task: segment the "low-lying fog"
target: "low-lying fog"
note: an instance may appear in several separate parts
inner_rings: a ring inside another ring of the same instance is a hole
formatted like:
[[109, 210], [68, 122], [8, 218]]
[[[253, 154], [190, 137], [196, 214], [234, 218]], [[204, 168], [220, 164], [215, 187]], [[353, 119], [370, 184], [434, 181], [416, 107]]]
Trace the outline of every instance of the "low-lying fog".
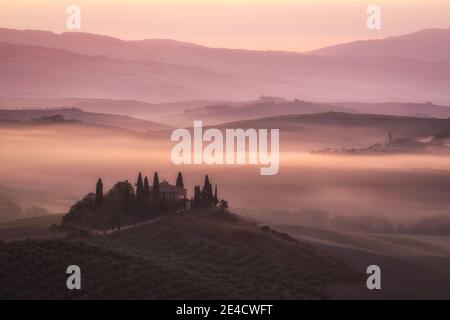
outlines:
[[[260, 176], [259, 165], [234, 166], [172, 165], [170, 158], [170, 134], [140, 134], [108, 128], [102, 128], [82, 124], [39, 126], [23, 125], [17, 126], [5, 125], [0, 127], [0, 185], [14, 188], [16, 194], [10, 196], [23, 199], [32, 189], [39, 193], [33, 195], [34, 204], [46, 208], [52, 212], [65, 212], [72, 202], [95, 190], [95, 183], [100, 176], [104, 181], [105, 189], [109, 189], [115, 181], [127, 179], [134, 182], [139, 171], [151, 178], [156, 169], [161, 179], [165, 178], [173, 183], [178, 171], [183, 171], [185, 183], [191, 195], [194, 184], [203, 184], [203, 174], [208, 173], [214, 183], [218, 183], [219, 197], [228, 200], [232, 208], [258, 217], [258, 212], [277, 210], [324, 212], [333, 215], [370, 215], [385, 216], [398, 221], [407, 221], [412, 218], [442, 214], [450, 214], [450, 157], [446, 155], [327, 155], [311, 154], [300, 147], [298, 152], [291, 147], [285, 149], [281, 140], [280, 172], [274, 176]], [[276, 214], [271, 218], [276, 221]]]

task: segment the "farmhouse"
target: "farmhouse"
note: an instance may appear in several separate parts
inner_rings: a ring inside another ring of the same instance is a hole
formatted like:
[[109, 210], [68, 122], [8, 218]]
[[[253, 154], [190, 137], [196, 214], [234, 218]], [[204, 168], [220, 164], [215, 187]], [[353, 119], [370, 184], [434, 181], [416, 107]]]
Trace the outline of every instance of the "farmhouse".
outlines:
[[[187, 196], [187, 189], [182, 187], [173, 185], [168, 182], [169, 181], [163, 180], [164, 181], [159, 184], [159, 194], [161, 198], [167, 200], [165, 201], [170, 201], [175, 202], [186, 198]], [[154, 195], [153, 194], [153, 186], [149, 186], [150, 196]]]

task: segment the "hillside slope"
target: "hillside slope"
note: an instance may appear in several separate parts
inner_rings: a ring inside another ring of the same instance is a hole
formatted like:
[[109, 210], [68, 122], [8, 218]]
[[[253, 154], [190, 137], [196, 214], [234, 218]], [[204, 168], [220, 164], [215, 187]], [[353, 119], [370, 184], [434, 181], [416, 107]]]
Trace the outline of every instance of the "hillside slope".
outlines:
[[209, 125], [218, 124], [226, 122], [248, 120], [278, 116], [313, 114], [328, 112], [356, 113], [373, 114], [413, 117], [421, 117], [425, 118], [432, 117], [445, 119], [450, 118], [450, 107], [442, 106], [429, 103], [358, 103], [354, 102], [340, 103], [320, 103], [296, 100], [290, 101], [285, 100], [281, 101], [268, 101], [260, 100], [251, 102], [238, 104], [215, 104], [193, 109], [188, 109], [183, 112], [161, 117], [162, 121], [169, 124], [187, 126], [192, 125], [195, 120], [201, 119], [205, 124]]
[[382, 273], [382, 290], [369, 291], [362, 282], [351, 285], [339, 285], [331, 288], [330, 293], [335, 299], [450, 299], [450, 238], [446, 236], [438, 236], [391, 234], [369, 234], [327, 230], [296, 225], [277, 225], [276, 228], [290, 234], [295, 238], [312, 244], [333, 255], [339, 256], [356, 270], [364, 271], [368, 265], [375, 264], [381, 267]]
[[422, 139], [437, 136], [445, 136], [450, 130], [450, 119], [420, 118], [412, 117], [369, 114], [362, 114], [339, 112], [327, 112], [323, 113], [278, 116], [225, 123], [218, 126], [222, 128], [254, 128], [258, 129], [279, 128], [284, 147], [291, 145], [292, 150], [316, 150], [318, 146], [323, 147], [345, 148], [366, 147], [372, 144], [387, 142], [389, 132], [395, 139], [400, 138]]
[[421, 101], [425, 99], [444, 104], [450, 103], [447, 93], [449, 84], [449, 64], [445, 61], [417, 61], [410, 57], [323, 55], [311, 55], [287, 52], [225, 49], [204, 47], [170, 41], [152, 40], [132, 42], [91, 34], [52, 34], [35, 31], [22, 31], [2, 29], [0, 33], [0, 67], [4, 81], [0, 83], [0, 95], [7, 96], [57, 98], [70, 97], [103, 98], [137, 100], [155, 103], [162, 102], [203, 99], [214, 100], [248, 100], [262, 94], [325, 101], [346, 101], [350, 99], [360, 101]]
[[209, 125], [220, 124], [226, 122], [246, 120], [284, 115], [295, 115], [326, 112], [330, 111], [343, 112], [351, 112], [352, 110], [347, 108], [330, 104], [309, 102], [296, 100], [294, 101], [266, 101], [260, 100], [254, 102], [238, 104], [217, 104], [194, 109], [186, 110], [182, 113], [170, 115], [163, 118], [164, 122], [174, 125], [191, 126], [195, 120], [201, 119], [205, 124]]
[[[333, 284], [353, 283], [356, 278], [354, 273], [340, 260], [322, 253], [312, 246], [296, 241], [288, 236], [248, 223], [231, 214], [221, 214], [217, 212], [198, 212], [169, 215], [158, 221], [109, 235], [75, 240], [52, 240], [0, 243], [0, 298], [97, 298], [192, 299], [306, 299], [324, 298], [325, 288]], [[65, 285], [65, 268], [71, 264], [78, 264], [82, 270], [82, 290], [77, 292], [66, 290]]]
[[0, 109], [0, 120], [15, 120], [24, 121], [37, 120], [43, 117], [47, 117], [57, 115], [61, 115], [66, 120], [76, 120], [91, 124], [108, 126], [112, 126], [124, 129], [136, 131], [141, 131], [145, 132], [151, 130], [159, 130], [170, 129], [166, 125], [151, 121], [138, 119], [132, 117], [115, 114], [102, 113], [86, 112], [79, 109], [69, 108], [71, 109], [55, 110], [4, 110]]
[[440, 134], [449, 130], [450, 126], [450, 119], [421, 118], [411, 117], [370, 114], [357, 114], [341, 112], [327, 112], [321, 113], [277, 116], [258, 119], [253, 119], [222, 124], [221, 127], [258, 128], [280, 128], [286, 131], [304, 131], [308, 128], [335, 128], [342, 131], [351, 130], [363, 130], [372, 132], [375, 130], [386, 133], [390, 131], [400, 135], [419, 135], [423, 136]]
[[309, 52], [311, 54], [331, 56], [386, 56], [397, 57], [427, 61], [450, 61], [450, 29], [426, 29], [420, 31], [405, 35], [376, 40], [356, 41], [349, 43], [341, 44], [324, 48]]

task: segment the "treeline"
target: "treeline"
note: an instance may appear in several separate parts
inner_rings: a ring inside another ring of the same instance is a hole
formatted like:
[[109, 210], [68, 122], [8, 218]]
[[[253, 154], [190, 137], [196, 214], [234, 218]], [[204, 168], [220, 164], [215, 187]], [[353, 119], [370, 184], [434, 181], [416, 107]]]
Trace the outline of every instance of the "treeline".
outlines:
[[171, 185], [166, 181], [160, 182], [158, 173], [154, 172], [152, 184], [150, 185], [148, 177], [139, 173], [134, 186], [128, 180], [117, 182], [105, 195], [103, 181], [99, 177], [96, 187], [96, 192], [87, 194], [82, 200], [77, 202], [63, 218], [62, 226], [75, 226], [99, 229], [111, 228], [120, 229], [122, 225], [135, 224], [157, 217], [169, 212], [185, 211], [194, 208], [209, 208], [218, 206], [223, 211], [228, 208], [228, 202], [224, 200], [219, 201], [217, 193], [217, 184], [213, 191], [208, 175], [206, 175], [203, 188], [195, 186], [194, 199], [188, 199], [182, 174], [178, 173], [175, 185]]
[[215, 185], [214, 192], [211, 184], [209, 178], [206, 174], [204, 184], [202, 189], [197, 185], [194, 189], [194, 196], [192, 205], [193, 207], [202, 208], [216, 207], [217, 205], [221, 210], [222, 212], [228, 208], [228, 202], [225, 200], [220, 200], [219, 202], [217, 185]]

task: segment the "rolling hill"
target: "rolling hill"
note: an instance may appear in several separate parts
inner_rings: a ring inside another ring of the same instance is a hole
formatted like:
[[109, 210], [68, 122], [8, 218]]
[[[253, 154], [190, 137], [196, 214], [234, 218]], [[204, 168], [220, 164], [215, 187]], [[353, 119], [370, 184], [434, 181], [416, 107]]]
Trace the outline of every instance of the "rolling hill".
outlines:
[[27, 121], [38, 120], [43, 117], [58, 115], [62, 116], [66, 120], [74, 120], [81, 121], [85, 123], [106, 126], [113, 126], [124, 129], [136, 131], [146, 132], [150, 130], [164, 130], [169, 128], [168, 126], [158, 123], [146, 120], [138, 119], [127, 116], [113, 114], [101, 113], [85, 112], [80, 109], [72, 108], [66, 108], [68, 109], [56, 110], [0, 110], [0, 120], [8, 120]]
[[423, 61], [435, 61], [433, 62], [445, 61], [450, 62], [450, 29], [428, 29], [405, 35], [376, 40], [357, 41], [328, 47], [309, 52], [308, 54], [331, 56], [355, 56], [366, 57], [387, 56], [401, 58], [413, 59]]
[[[427, 118], [432, 117], [445, 119], [450, 118], [450, 107], [429, 103], [409, 103], [397, 102], [375, 103], [353, 102], [337, 102], [325, 103], [296, 100], [289, 100], [281, 98], [262, 96], [258, 100], [240, 101], [223, 101], [201, 100], [183, 101], [168, 103], [154, 104], [133, 100], [96, 99], [80, 98], [66, 98], [56, 99], [34, 98], [0, 97], [0, 109], [14, 110], [18, 107], [28, 106], [63, 106], [82, 110], [91, 113], [90, 118], [95, 114], [110, 114], [121, 115], [158, 122], [153, 124], [138, 124], [138, 127], [149, 126], [154, 130], [163, 127], [163, 123], [172, 126], [191, 126], [194, 120], [202, 120], [205, 125], [212, 125], [230, 121], [236, 121], [284, 115], [294, 115], [318, 113], [331, 111], [338, 112], [370, 114], [378, 114]], [[136, 119], [129, 118], [130, 127]], [[108, 122], [106, 117], [102, 123]], [[80, 119], [75, 115], [75, 119]]]
[[408, 117], [384, 115], [370, 114], [362, 114], [338, 112], [319, 113], [298, 115], [287, 115], [240, 121], [222, 124], [223, 127], [261, 128], [281, 128], [286, 131], [304, 130], [304, 126], [342, 127], [344, 129], [359, 128], [387, 130], [406, 134], [417, 133], [421, 132], [424, 135], [432, 135], [447, 131], [450, 127], [450, 119], [440, 119], [426, 118]]
[[60, 222], [63, 215], [59, 214], [51, 214], [43, 216], [39, 216], [17, 219], [5, 222], [0, 222], [0, 240], [7, 241], [31, 239], [36, 239], [61, 238], [66, 236], [66, 232], [56, 232], [52, 231], [50, 226], [53, 224], [57, 224]]
[[396, 116], [419, 117], [425, 118], [432, 117], [441, 118], [445, 119], [450, 118], [450, 107], [435, 105], [431, 103], [366, 103], [321, 103], [295, 100], [291, 101], [285, 100], [278, 100], [266, 101], [263, 97], [261, 100], [244, 103], [232, 103], [214, 104], [198, 108], [188, 109], [183, 112], [160, 117], [161, 121], [172, 125], [191, 126], [194, 120], [201, 120], [208, 125], [214, 125], [230, 121], [237, 121], [280, 116], [313, 114], [331, 112], [351, 113], [360, 114], [379, 114]]
[[329, 104], [325, 104], [302, 101], [280, 101], [282, 102], [260, 100], [252, 103], [238, 104], [217, 104], [194, 109], [189, 109], [181, 113], [170, 115], [163, 118], [163, 122], [185, 126], [192, 126], [194, 120], [201, 120], [208, 125], [215, 125], [230, 121], [246, 120], [267, 117], [284, 115], [316, 113], [332, 111], [343, 112], [349, 112], [353, 111], [342, 106], [337, 106]]
[[382, 144], [388, 141], [388, 133], [390, 132], [394, 138], [424, 139], [438, 135], [446, 135], [450, 128], [450, 119], [442, 119], [366, 114], [335, 112], [296, 115], [288, 115], [246, 120], [220, 124], [219, 128], [241, 128], [245, 129], [252, 128], [259, 129], [276, 128], [280, 129], [280, 139], [283, 148], [290, 150], [297, 150], [311, 151], [323, 148], [362, 148], [378, 143]]
[[[281, 233], [246, 222], [232, 214], [221, 214], [215, 211], [173, 214], [155, 222], [103, 236], [64, 239], [60, 240], [39, 240], [0, 242], [0, 297], [6, 299], [20, 298], [43, 299], [63, 298], [68, 299], [242, 299], [317, 299], [326, 298], [325, 289], [333, 284], [353, 284], [359, 277], [340, 260], [316, 250], [313, 246], [307, 245]], [[69, 264], [80, 265], [82, 272], [82, 291], [70, 291], [66, 289], [65, 270]]]
[[91, 98], [32, 98], [10, 97], [0, 97], [0, 109], [6, 109], [13, 110], [19, 107], [42, 106], [49, 106], [54, 107], [63, 106], [67, 108], [74, 108], [93, 113], [114, 114], [127, 116], [131, 117], [159, 122], [166, 116], [181, 113], [187, 109], [195, 109], [210, 105], [214, 105], [222, 103], [230, 103], [223, 101], [201, 100], [196, 100], [173, 102], [156, 104], [134, 100], [95, 99]]
[[364, 272], [366, 267], [373, 264], [380, 266], [382, 273], [382, 289], [377, 292], [367, 290], [364, 284], [360, 283], [349, 285], [339, 285], [331, 288], [329, 292], [332, 298], [339, 299], [446, 299], [450, 298], [449, 286], [450, 282], [450, 249], [448, 236], [436, 236], [389, 234], [377, 234], [357, 233], [327, 230], [296, 225], [278, 225], [274, 227], [288, 233], [295, 238], [309, 243], [316, 246], [330, 254], [339, 256], [356, 270]]
[[424, 103], [406, 103], [396, 102], [376, 103], [344, 102], [342, 103], [335, 103], [335, 105], [347, 108], [356, 113], [366, 113], [379, 114], [397, 116], [417, 117], [428, 118], [432, 117], [435, 118], [441, 118], [445, 119], [450, 118], [450, 107], [447, 106], [437, 105], [430, 102]]
[[169, 100], [185, 100], [192, 96], [198, 96], [201, 92], [205, 92], [206, 80], [222, 78], [213, 70], [206, 70], [200, 67], [180, 66], [151, 61], [116, 60], [101, 56], [87, 56], [60, 49], [32, 46], [27, 46], [5, 43], [0, 43], [0, 50], [2, 77], [2, 87], [0, 95], [5, 96], [57, 98], [74, 97], [123, 99], [140, 100], [145, 101], [167, 99], [174, 97], [179, 98]]
[[448, 62], [418, 61], [410, 57], [316, 55], [287, 52], [263, 51], [211, 48], [165, 40], [124, 41], [119, 39], [83, 33], [54, 34], [45, 32], [2, 29], [0, 33], [0, 67], [2, 71], [0, 96], [47, 98], [77, 97], [143, 101], [152, 103], [187, 100], [247, 100], [263, 94], [320, 101], [425, 101], [430, 100], [437, 103], [450, 104], [447, 93], [450, 81], [450, 66]]

